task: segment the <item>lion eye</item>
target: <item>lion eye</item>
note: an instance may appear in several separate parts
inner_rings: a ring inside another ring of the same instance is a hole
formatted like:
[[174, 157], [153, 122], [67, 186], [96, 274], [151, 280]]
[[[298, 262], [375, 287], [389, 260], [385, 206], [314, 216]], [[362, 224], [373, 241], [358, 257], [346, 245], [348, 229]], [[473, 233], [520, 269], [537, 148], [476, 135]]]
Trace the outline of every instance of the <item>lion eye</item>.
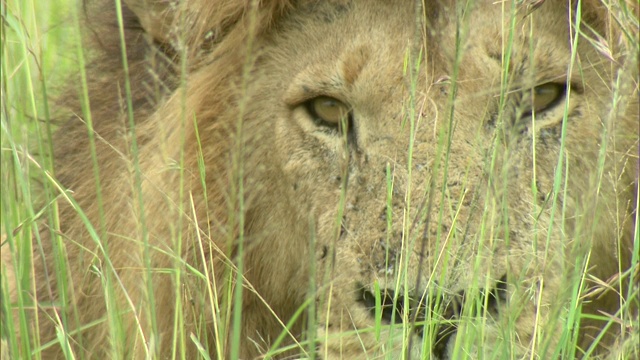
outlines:
[[564, 97], [566, 90], [566, 85], [557, 83], [546, 83], [541, 85], [534, 87], [532, 91], [532, 99], [530, 108], [525, 113], [529, 115], [545, 111], [557, 105]]
[[317, 124], [330, 127], [335, 127], [342, 129], [344, 125], [348, 126], [351, 116], [349, 108], [346, 104], [334, 98], [324, 96], [320, 96], [310, 100], [305, 103], [305, 106], [309, 114]]

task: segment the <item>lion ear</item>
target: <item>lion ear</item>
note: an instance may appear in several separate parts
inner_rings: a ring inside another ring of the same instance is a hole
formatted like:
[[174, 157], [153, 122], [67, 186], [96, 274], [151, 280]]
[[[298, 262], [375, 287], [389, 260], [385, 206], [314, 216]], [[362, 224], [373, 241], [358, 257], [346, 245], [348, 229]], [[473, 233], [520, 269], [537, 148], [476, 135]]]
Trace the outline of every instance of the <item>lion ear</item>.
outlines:
[[255, 31], [261, 31], [272, 23], [291, 6], [291, 0], [261, 0], [257, 1], [239, 0], [122, 0], [126, 5], [137, 17], [145, 32], [151, 36], [157, 41], [164, 43], [170, 43], [180, 37], [193, 48], [199, 47], [204, 38], [223, 36], [236, 24], [243, 21], [250, 21], [253, 15], [247, 16], [255, 11]]
[[135, 14], [145, 32], [159, 42], [169, 42], [169, 38], [171, 31], [171, 27], [173, 22], [174, 12], [171, 6], [171, 2], [164, 0], [124, 0], [124, 2], [129, 9]]

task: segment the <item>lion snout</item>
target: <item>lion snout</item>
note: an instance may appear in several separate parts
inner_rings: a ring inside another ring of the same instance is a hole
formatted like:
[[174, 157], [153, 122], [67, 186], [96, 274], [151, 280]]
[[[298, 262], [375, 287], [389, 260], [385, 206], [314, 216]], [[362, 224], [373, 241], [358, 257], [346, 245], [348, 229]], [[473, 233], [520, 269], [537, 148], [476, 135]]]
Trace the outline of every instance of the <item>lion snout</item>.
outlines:
[[[401, 290], [397, 291], [393, 288], [373, 289], [358, 283], [356, 291], [357, 297], [356, 301], [367, 310], [374, 322], [389, 325], [410, 323], [414, 333], [422, 339], [422, 344], [430, 344], [430, 352], [436, 359], [446, 359], [450, 358], [449, 350], [455, 341], [461, 316], [472, 317], [484, 317], [496, 320], [500, 315], [500, 310], [506, 303], [508, 298], [507, 281], [506, 273], [492, 287], [449, 292], [434, 283], [430, 288], [420, 292]], [[430, 341], [425, 341], [425, 337], [429, 337]]]

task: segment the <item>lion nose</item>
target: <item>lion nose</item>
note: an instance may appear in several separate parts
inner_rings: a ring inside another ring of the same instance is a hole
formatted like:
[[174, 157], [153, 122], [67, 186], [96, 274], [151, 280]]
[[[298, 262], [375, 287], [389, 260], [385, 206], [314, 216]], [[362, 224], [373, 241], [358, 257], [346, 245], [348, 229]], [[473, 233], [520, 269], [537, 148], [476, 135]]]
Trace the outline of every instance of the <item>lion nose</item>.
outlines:
[[[436, 329], [436, 335], [432, 347], [432, 354], [438, 359], [446, 359], [447, 349], [450, 342], [456, 338], [452, 335], [455, 335], [457, 331], [457, 324], [456, 320], [459, 316], [462, 310], [462, 301], [458, 301], [456, 299], [446, 305], [444, 311], [442, 311], [442, 319]], [[464, 293], [462, 293], [460, 298], [464, 299]]]
[[481, 289], [475, 292], [476, 296], [470, 296], [464, 291], [459, 292], [456, 296], [450, 297], [449, 302], [443, 302], [443, 309], [439, 311], [441, 320], [436, 329], [436, 335], [432, 347], [432, 354], [438, 359], [445, 359], [449, 358], [448, 351], [450, 344], [455, 341], [455, 335], [457, 331], [460, 316], [463, 311], [463, 307], [467, 307], [471, 316], [482, 316], [488, 313], [495, 317], [499, 315], [500, 305], [505, 303], [507, 299], [506, 275], [504, 275], [496, 284], [493, 288], [487, 289]]
[[427, 314], [430, 314], [429, 318], [434, 319], [438, 322], [435, 326], [435, 337], [432, 343], [432, 355], [438, 359], [446, 359], [450, 343], [455, 339], [460, 316], [464, 310], [472, 316], [480, 316], [489, 313], [497, 317], [500, 305], [507, 301], [506, 289], [506, 274], [491, 288], [474, 291], [475, 296], [470, 296], [467, 292], [461, 291], [453, 295], [442, 295], [438, 301], [425, 301], [423, 296], [415, 297], [410, 294], [397, 294], [393, 289], [381, 289], [378, 294], [368, 290], [363, 286], [359, 286], [359, 302], [368, 309], [372, 317], [379, 318], [389, 324], [403, 323], [406, 318], [410, 321], [416, 334], [424, 337], [425, 327], [431, 326], [433, 330], [434, 324], [426, 324]]
[[382, 289], [378, 296], [372, 292], [360, 286], [360, 291], [361, 296], [358, 300], [364, 307], [368, 309], [373, 317], [380, 316], [382, 320], [390, 324], [399, 323], [403, 322], [404, 312], [405, 297], [401, 295], [396, 296], [395, 291], [388, 289]]

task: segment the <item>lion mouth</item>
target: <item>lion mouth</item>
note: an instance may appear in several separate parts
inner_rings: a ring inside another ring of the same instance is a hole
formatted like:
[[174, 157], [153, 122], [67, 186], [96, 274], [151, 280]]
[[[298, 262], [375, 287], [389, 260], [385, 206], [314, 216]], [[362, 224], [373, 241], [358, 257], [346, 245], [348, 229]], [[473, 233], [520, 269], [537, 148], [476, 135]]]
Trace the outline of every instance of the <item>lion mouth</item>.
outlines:
[[447, 349], [450, 343], [455, 337], [461, 315], [498, 317], [500, 310], [508, 300], [507, 285], [507, 277], [505, 273], [491, 288], [484, 288], [471, 292], [463, 290], [453, 294], [430, 295], [428, 290], [421, 292], [420, 296], [404, 292], [400, 293], [392, 289], [382, 289], [377, 293], [358, 283], [358, 302], [367, 309], [373, 319], [389, 325], [411, 322], [414, 333], [423, 338], [429, 334], [432, 338], [432, 345], [431, 352], [438, 360], [446, 358]]

